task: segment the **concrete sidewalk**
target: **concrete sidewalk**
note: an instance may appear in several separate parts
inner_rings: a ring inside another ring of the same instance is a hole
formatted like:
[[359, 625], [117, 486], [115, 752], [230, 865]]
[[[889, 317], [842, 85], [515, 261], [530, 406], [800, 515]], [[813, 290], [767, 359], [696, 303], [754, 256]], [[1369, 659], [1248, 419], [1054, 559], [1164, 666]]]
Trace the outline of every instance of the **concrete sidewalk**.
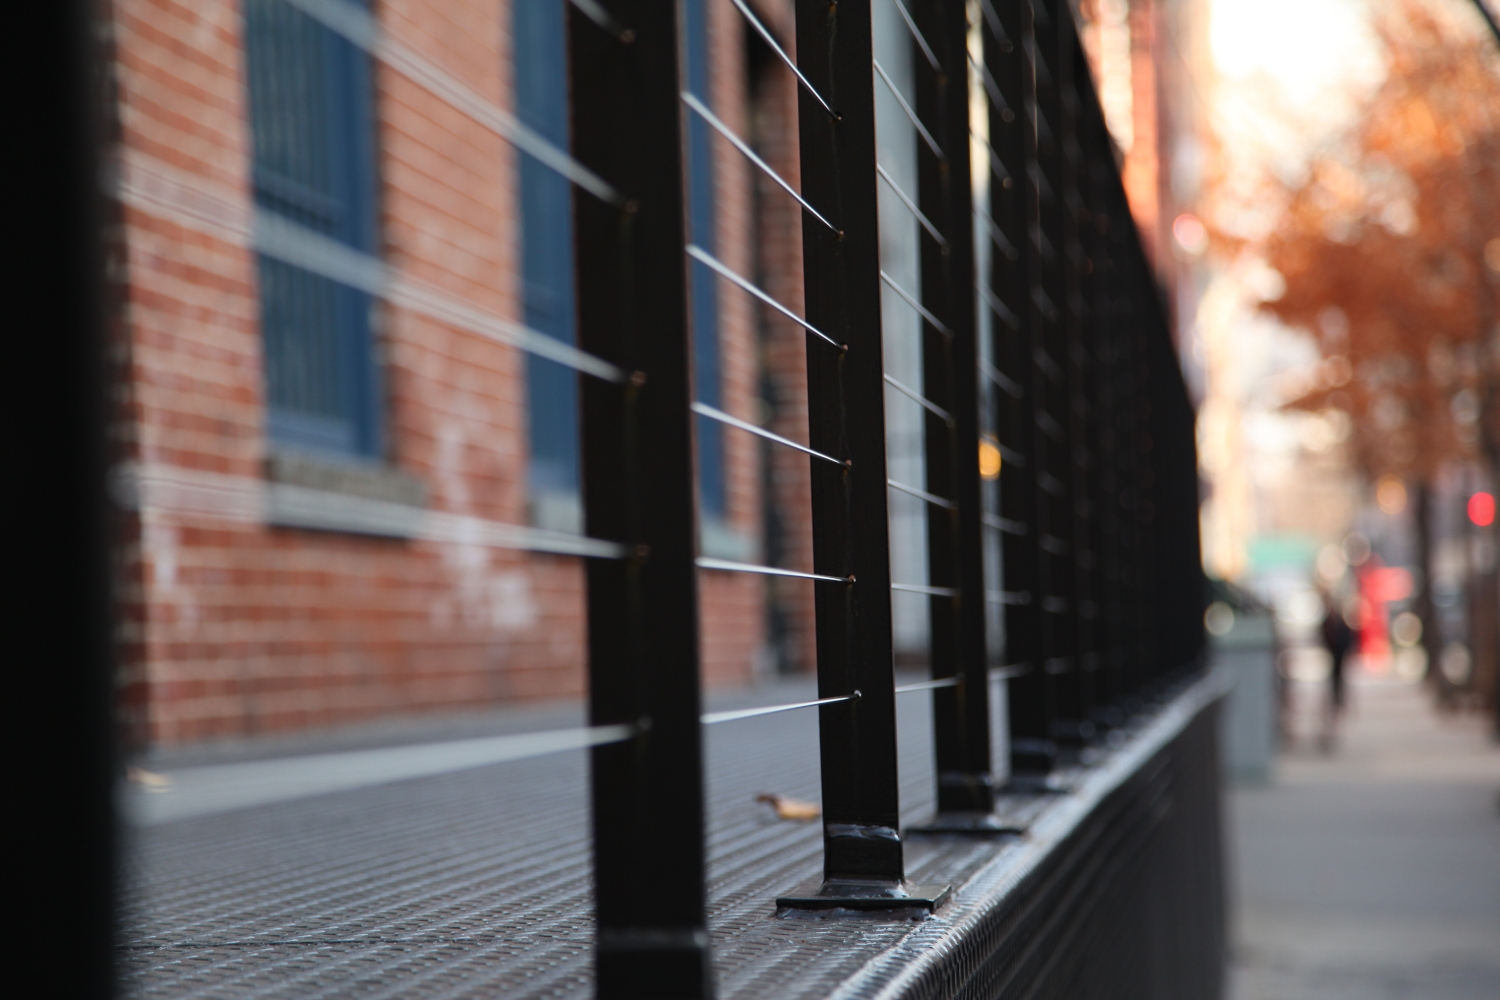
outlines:
[[1267, 786], [1232, 789], [1227, 796], [1235, 959], [1230, 978], [1230, 1000], [1386, 1000], [1494, 1000], [1500, 996], [1500, 752], [1481, 717], [1439, 714], [1418, 685], [1355, 675], [1341, 733], [1331, 753], [1320, 752], [1315, 736], [1322, 689], [1294, 684], [1293, 737]]

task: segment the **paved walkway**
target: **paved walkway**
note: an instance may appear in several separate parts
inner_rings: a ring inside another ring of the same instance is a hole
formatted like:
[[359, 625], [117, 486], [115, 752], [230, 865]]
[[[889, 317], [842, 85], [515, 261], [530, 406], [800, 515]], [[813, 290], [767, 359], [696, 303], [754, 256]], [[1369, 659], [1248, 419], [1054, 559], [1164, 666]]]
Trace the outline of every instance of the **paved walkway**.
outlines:
[[1500, 997], [1500, 751], [1478, 716], [1439, 715], [1419, 686], [1356, 676], [1342, 733], [1332, 753], [1322, 753], [1314, 737], [1321, 689], [1295, 685], [1293, 740], [1267, 787], [1233, 789], [1228, 796], [1229, 845], [1234, 862], [1236, 963], [1231, 975], [1230, 1000], [1387, 1000], [1495, 1000]]

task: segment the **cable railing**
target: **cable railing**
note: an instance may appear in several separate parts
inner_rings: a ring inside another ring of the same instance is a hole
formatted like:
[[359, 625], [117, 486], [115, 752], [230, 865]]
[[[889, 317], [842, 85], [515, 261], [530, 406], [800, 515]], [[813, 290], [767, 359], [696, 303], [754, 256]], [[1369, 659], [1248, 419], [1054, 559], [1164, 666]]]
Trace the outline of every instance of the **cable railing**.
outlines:
[[[256, 218], [257, 252], [571, 369], [579, 378], [584, 536], [499, 525], [493, 542], [586, 556], [589, 726], [522, 736], [502, 751], [523, 756], [587, 747], [591, 762], [598, 994], [712, 995], [712, 965], [706, 928], [702, 727], [817, 709], [822, 796], [823, 877], [776, 896], [777, 908], [833, 911], [938, 908], [952, 888], [908, 881], [903, 837], [919, 831], [989, 836], [1016, 832], [995, 813], [1003, 794], [1035, 794], [1062, 755], [1194, 653], [1189, 626], [1162, 608], [1158, 594], [1186, 594], [1193, 556], [1184, 526], [1157, 529], [1152, 506], [1192, 489], [1192, 457], [1168, 337], [1065, 5], [980, 5], [971, 26], [963, 3], [886, 0], [911, 40], [909, 93], [875, 56], [870, 5], [796, 5], [796, 57], [743, 0], [731, 0], [749, 28], [797, 78], [800, 184], [793, 184], [687, 85], [680, 6], [636, 0], [573, 0], [568, 39], [570, 141], [564, 150], [378, 28], [369, 11], [347, 0], [286, 0], [571, 183], [577, 346], [478, 308], [268, 210]], [[809, 580], [813, 591], [819, 698], [704, 713], [701, 709], [699, 571]], [[699, 417], [808, 457], [813, 541], [810, 569], [700, 554], [694, 421]], [[803, 442], [737, 416], [695, 387], [692, 265], [806, 331], [808, 437]], [[805, 310], [792, 307], [694, 237], [687, 213], [687, 131], [701, 121], [801, 211]], [[914, 830], [901, 830], [895, 698], [926, 692], [933, 712], [935, 816]], [[929, 679], [896, 684], [893, 594], [927, 598]], [[921, 501], [928, 578], [892, 579], [891, 491]], [[876, 102], [890, 97], [912, 130], [916, 185], [876, 154]], [[881, 189], [907, 214], [918, 249], [915, 279], [881, 261]], [[922, 442], [921, 481], [888, 463], [887, 406], [916, 407]], [[882, 290], [918, 331], [921, 361], [915, 377], [886, 368]], [[993, 765], [989, 686], [1007, 684], [1008, 781]], [[999, 459], [990, 490], [974, 457], [989, 440]]]

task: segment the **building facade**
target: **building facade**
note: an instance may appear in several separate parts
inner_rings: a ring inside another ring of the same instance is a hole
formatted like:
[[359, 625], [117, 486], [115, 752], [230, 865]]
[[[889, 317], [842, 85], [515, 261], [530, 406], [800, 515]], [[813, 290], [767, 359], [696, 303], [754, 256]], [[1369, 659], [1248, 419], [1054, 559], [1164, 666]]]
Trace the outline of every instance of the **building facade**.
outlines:
[[[107, 5], [111, 302], [124, 715], [136, 742], [170, 743], [334, 724], [383, 715], [578, 694], [584, 683], [583, 562], [593, 549], [580, 516], [570, 227], [572, 198], [589, 180], [560, 173], [550, 151], [567, 149], [564, 32], [582, 14], [561, 0], [115, 0]], [[692, 265], [697, 398], [715, 409], [799, 439], [806, 429], [802, 332], [705, 268]], [[806, 465], [729, 426], [698, 422], [703, 554], [810, 569]], [[686, 114], [691, 237], [784, 302], [800, 305], [800, 221], [698, 114]], [[688, 0], [687, 29], [703, 38], [685, 67], [690, 92], [737, 133], [752, 136], [781, 173], [796, 178], [794, 81], [724, 0]], [[703, 661], [708, 684], [745, 683], [759, 672], [811, 665], [811, 601], [806, 582], [702, 571]], [[759, 3], [762, 21], [790, 42], [790, 2]]]

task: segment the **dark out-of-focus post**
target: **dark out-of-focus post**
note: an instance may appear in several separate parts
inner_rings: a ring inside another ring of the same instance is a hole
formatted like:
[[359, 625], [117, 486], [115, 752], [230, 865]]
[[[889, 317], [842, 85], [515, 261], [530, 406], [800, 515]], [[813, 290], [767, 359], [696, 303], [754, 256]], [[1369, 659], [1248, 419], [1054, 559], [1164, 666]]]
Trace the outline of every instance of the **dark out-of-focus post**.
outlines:
[[94, 99], [100, 95], [90, 28], [91, 5], [73, 0], [24, 5], [11, 13], [0, 46], [8, 145], [6, 233], [14, 254], [2, 272], [8, 352], [0, 392], [4, 412], [3, 567], [8, 579], [5, 634], [7, 734], [11, 742], [6, 840], [7, 994], [14, 996], [102, 997], [112, 994], [114, 842], [106, 444], [99, 221]]
[[705, 909], [704, 813], [699, 678], [699, 616], [696, 572], [691, 363], [684, 233], [679, 12], [676, 5], [637, 1], [613, 4], [612, 12], [631, 34], [607, 31], [575, 6], [569, 14], [573, 144], [580, 161], [618, 186], [629, 202], [616, 206], [579, 191], [575, 203], [580, 346], [635, 374], [625, 386], [585, 380], [581, 390], [585, 522], [591, 535], [625, 543], [631, 555], [625, 560], [591, 560], [587, 570], [590, 720], [594, 725], [639, 724], [643, 731], [629, 743], [594, 748], [592, 763], [598, 997], [711, 997], [713, 990]]

